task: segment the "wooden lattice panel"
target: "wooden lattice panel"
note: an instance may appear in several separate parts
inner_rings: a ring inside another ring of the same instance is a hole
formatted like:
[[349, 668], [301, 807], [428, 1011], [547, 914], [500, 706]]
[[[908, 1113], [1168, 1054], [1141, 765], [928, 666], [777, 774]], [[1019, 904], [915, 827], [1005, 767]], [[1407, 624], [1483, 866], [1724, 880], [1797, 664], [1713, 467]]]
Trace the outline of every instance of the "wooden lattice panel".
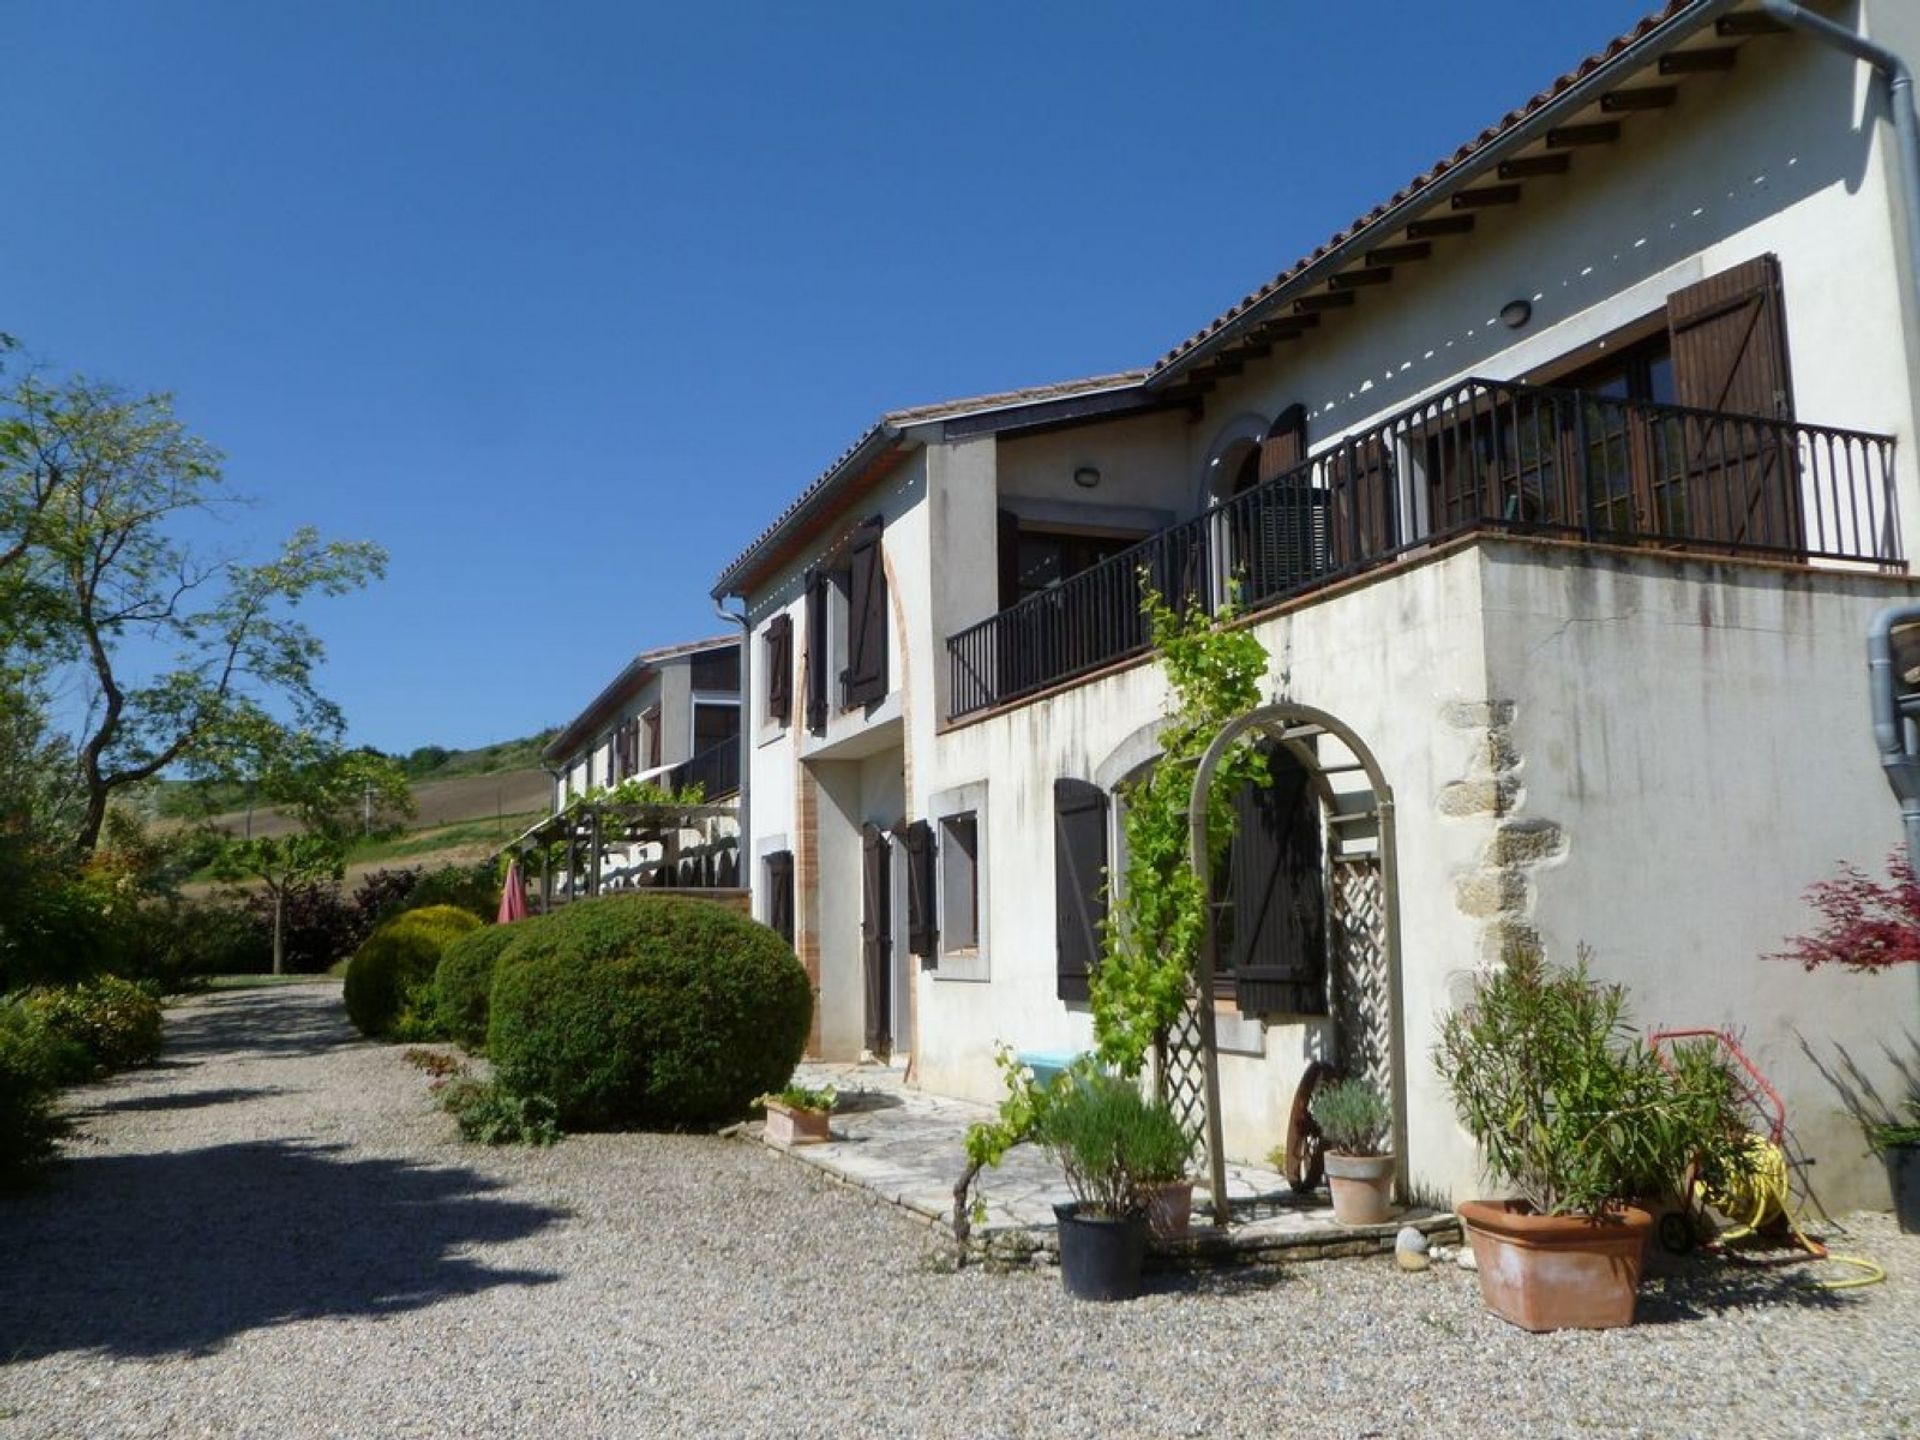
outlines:
[[1333, 909], [1333, 1002], [1340, 1068], [1348, 1074], [1371, 1080], [1383, 1094], [1391, 1094], [1393, 1029], [1386, 947], [1382, 868], [1376, 857], [1339, 861], [1330, 867]]

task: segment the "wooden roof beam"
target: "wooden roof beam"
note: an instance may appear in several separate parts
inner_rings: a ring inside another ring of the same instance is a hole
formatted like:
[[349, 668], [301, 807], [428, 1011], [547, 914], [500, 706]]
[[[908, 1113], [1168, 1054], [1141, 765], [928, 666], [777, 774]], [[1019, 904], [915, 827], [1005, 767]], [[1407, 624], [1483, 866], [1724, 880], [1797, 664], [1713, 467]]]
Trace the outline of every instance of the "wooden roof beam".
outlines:
[[1621, 125], [1616, 121], [1564, 125], [1550, 129], [1547, 138], [1548, 149], [1561, 149], [1610, 143], [1620, 139]]
[[1296, 315], [1303, 315], [1326, 310], [1351, 307], [1355, 302], [1355, 294], [1350, 290], [1305, 296], [1294, 303], [1293, 310]]
[[1617, 89], [1602, 96], [1600, 104], [1604, 113], [1632, 113], [1670, 107], [1677, 97], [1677, 86], [1649, 86]]
[[1715, 47], [1672, 51], [1662, 56], [1658, 64], [1658, 71], [1664, 75], [1679, 75], [1730, 71], [1735, 67], [1738, 53], [1736, 47]]
[[1366, 265], [1383, 267], [1430, 258], [1433, 245], [1424, 241], [1384, 246], [1367, 252], [1364, 258]]
[[1521, 197], [1521, 187], [1517, 184], [1505, 184], [1458, 191], [1451, 198], [1451, 204], [1456, 209], [1475, 209], [1517, 203]]
[[1329, 283], [1331, 290], [1340, 291], [1389, 283], [1393, 273], [1391, 267], [1369, 267], [1341, 272], [1331, 277]]
[[1542, 154], [1517, 157], [1501, 162], [1498, 168], [1499, 179], [1513, 180], [1565, 173], [1571, 166], [1571, 156], [1564, 152], [1550, 152]]
[[1786, 28], [1782, 23], [1760, 11], [1741, 11], [1722, 16], [1715, 22], [1716, 33], [1722, 37], [1738, 37], [1786, 34]]
[[1406, 229], [1407, 236], [1415, 241], [1468, 233], [1474, 228], [1475, 218], [1471, 213], [1433, 216], [1411, 222]]

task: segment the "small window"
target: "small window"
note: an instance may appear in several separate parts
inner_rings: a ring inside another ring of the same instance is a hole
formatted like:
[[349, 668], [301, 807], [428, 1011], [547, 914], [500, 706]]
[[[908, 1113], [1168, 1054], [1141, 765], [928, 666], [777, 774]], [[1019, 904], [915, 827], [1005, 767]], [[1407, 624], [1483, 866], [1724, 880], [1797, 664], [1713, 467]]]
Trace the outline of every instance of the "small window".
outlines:
[[734, 704], [702, 701], [695, 704], [693, 718], [693, 755], [702, 755], [715, 748], [739, 740], [739, 707]]
[[790, 946], [794, 943], [794, 857], [790, 851], [780, 850], [766, 855], [763, 860], [765, 886], [763, 909], [767, 924]]
[[941, 818], [937, 850], [941, 873], [941, 901], [940, 932], [946, 950], [970, 950], [978, 947], [980, 927], [978, 827], [976, 813], [968, 812]]

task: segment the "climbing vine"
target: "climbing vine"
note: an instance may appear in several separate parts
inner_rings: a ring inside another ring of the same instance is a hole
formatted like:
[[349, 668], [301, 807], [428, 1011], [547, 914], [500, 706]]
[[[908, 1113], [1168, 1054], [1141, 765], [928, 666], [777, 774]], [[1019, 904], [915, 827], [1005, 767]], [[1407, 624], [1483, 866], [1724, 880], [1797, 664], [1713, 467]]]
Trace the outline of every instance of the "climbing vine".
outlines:
[[[1091, 979], [1091, 1004], [1100, 1059], [1130, 1075], [1140, 1073], [1149, 1054], [1159, 1052], [1186, 1003], [1206, 922], [1206, 890], [1189, 865], [1189, 803], [1197, 763], [1222, 726], [1260, 704], [1259, 683], [1268, 669], [1268, 654], [1250, 630], [1234, 626], [1236, 608], [1228, 603], [1210, 618], [1197, 605], [1177, 610], [1149, 585], [1141, 606], [1171, 692], [1161, 757], [1146, 775], [1118, 788], [1126, 850], [1123, 885], [1112, 888], [1101, 961]], [[1209, 869], [1223, 863], [1234, 832], [1233, 796], [1245, 783], [1267, 781], [1266, 756], [1248, 739], [1231, 746], [1215, 772], [1208, 797]]]

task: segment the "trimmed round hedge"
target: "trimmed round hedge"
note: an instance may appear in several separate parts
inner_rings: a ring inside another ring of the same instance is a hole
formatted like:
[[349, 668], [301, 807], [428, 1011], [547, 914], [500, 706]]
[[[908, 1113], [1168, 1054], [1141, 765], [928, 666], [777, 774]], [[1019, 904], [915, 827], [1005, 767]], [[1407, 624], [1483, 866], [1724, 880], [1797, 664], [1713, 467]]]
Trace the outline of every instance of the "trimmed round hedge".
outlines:
[[623, 895], [574, 903], [525, 935], [496, 969], [487, 1050], [502, 1084], [523, 1095], [542, 1095], [554, 1102], [563, 1128], [670, 1128], [730, 1120], [746, 1113], [758, 1095], [785, 1085], [803, 1052], [814, 1006], [810, 981], [790, 947], [765, 926], [709, 900]]
[[344, 999], [349, 1019], [366, 1036], [379, 1038], [391, 1035], [404, 1018], [417, 1020], [429, 1012], [431, 983], [444, 950], [454, 939], [480, 928], [481, 922], [469, 912], [454, 906], [433, 906], [407, 911], [378, 927], [355, 952], [345, 974]]
[[487, 1040], [490, 994], [501, 954], [545, 921], [534, 917], [504, 925], [489, 925], [460, 936], [446, 947], [433, 977], [434, 1014], [442, 1031], [471, 1052], [484, 1050]]

